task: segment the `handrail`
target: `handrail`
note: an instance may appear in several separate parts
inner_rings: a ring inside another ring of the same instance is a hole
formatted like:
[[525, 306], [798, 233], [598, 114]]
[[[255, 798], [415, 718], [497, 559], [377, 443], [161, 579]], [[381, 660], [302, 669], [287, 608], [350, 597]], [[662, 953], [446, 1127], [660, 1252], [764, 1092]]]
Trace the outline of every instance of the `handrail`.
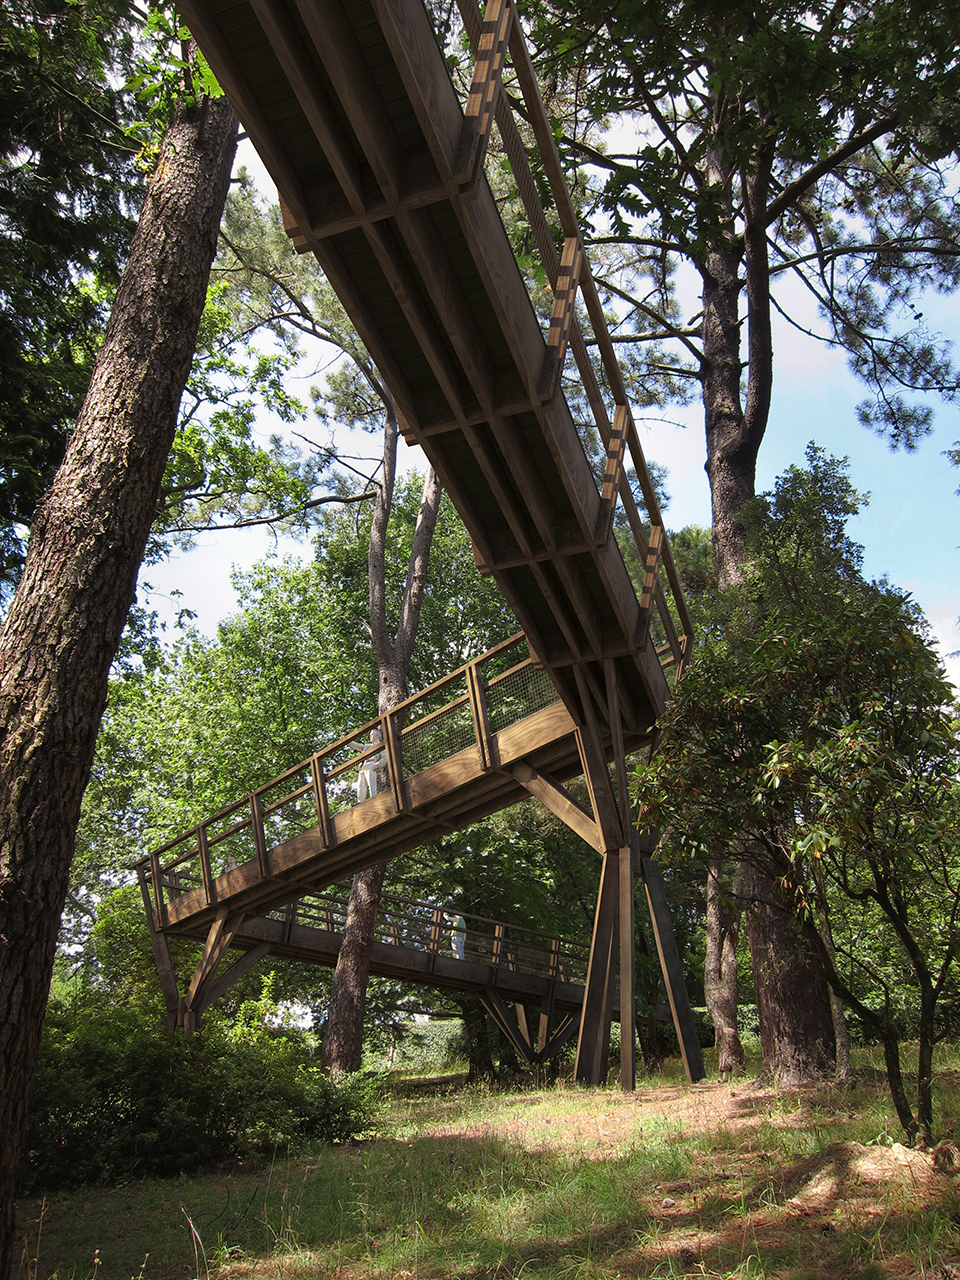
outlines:
[[[444, 758], [451, 753], [442, 729], [444, 717], [451, 719], [451, 730], [466, 746], [473, 745], [484, 759], [483, 726], [463, 712], [471, 706], [470, 684], [475, 686], [487, 717], [493, 712], [485, 700], [488, 693], [498, 694], [514, 679], [531, 672], [543, 684], [536, 707], [529, 702], [529, 678], [519, 691], [513, 723], [560, 699], [554, 684], [528, 657], [487, 681], [482, 677], [489, 664], [526, 642], [523, 633], [518, 633], [373, 720], [368, 721], [291, 768], [139, 859], [134, 868], [149, 866], [155, 908], [162, 928], [166, 921], [166, 903], [183, 892], [202, 885], [205, 908], [217, 901], [219, 876], [243, 862], [260, 861], [262, 875], [268, 874], [269, 848], [296, 833], [284, 829], [292, 805], [300, 831], [316, 825], [325, 846], [331, 843], [331, 816], [364, 801], [370, 796], [392, 790], [399, 808], [403, 796], [405, 756], [419, 751], [417, 736], [437, 727]], [[411, 720], [411, 714], [447, 689], [454, 691], [459, 682], [467, 691]], [[343, 803], [349, 792], [344, 776], [359, 770], [355, 800]], [[354, 749], [372, 729], [379, 729], [381, 741]], [[382, 755], [387, 762], [364, 770], [364, 763]], [[311, 794], [314, 801], [305, 817], [301, 803]], [[181, 849], [187, 847], [163, 865], [160, 860], [164, 854]], [[210, 857], [214, 849], [221, 860], [216, 871]], [[381, 769], [388, 779], [386, 786], [379, 785]], [[337, 756], [350, 749], [349, 758], [338, 762]], [[421, 755], [419, 767], [410, 776], [428, 766]], [[284, 792], [278, 799], [268, 799], [280, 787]], [[185, 864], [200, 863], [188, 871]], [[296, 779], [301, 783], [287, 790]]]
[[[482, 951], [483, 960], [496, 968], [523, 969], [538, 975], [572, 981], [574, 971], [581, 979], [585, 974], [589, 951], [588, 944], [524, 926], [512, 925], [461, 910], [394, 894], [383, 894], [374, 925], [374, 937], [389, 933], [388, 945], [403, 946], [437, 954], [441, 935], [461, 936], [466, 956], [453, 955], [453, 959], [465, 959], [471, 950], [477, 955], [477, 941], [487, 944]], [[348, 886], [342, 882], [323, 892], [307, 894], [284, 910], [284, 922], [312, 927], [317, 916], [326, 917], [322, 924], [328, 932], [341, 933], [349, 894]], [[453, 914], [464, 921], [462, 928], [448, 922], [444, 927], [437, 922]], [[479, 929], [478, 925], [494, 930], [492, 934]], [[419, 909], [420, 915], [412, 913], [411, 908]], [[401, 942], [401, 929], [406, 931]]]

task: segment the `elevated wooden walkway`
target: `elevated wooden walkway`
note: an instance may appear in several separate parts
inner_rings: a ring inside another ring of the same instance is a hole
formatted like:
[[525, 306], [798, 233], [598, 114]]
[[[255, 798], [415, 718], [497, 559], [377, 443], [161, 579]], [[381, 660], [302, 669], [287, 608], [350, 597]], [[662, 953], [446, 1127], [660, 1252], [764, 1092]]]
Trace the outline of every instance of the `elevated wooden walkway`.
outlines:
[[[391, 895], [383, 895], [377, 917], [370, 973], [430, 987], [474, 995], [482, 1002], [526, 1062], [537, 1063], [554, 1056], [579, 1029], [590, 949], [581, 943], [469, 914], [455, 915], [439, 906]], [[195, 1005], [200, 1014], [261, 959], [271, 956], [334, 967], [341, 946], [349, 893], [349, 882], [343, 882], [322, 893], [312, 893], [268, 916], [246, 920], [234, 935], [232, 945], [244, 954], [206, 987]], [[619, 997], [614, 1001], [614, 1020], [619, 1020]]]
[[[189, 1013], [245, 919], [534, 793], [603, 856], [578, 1051], [578, 1079], [604, 1079], [618, 957], [622, 990], [633, 990], [633, 876], [643, 865], [631, 817], [625, 755], [649, 738], [690, 649], [692, 630], [625, 389], [519, 22], [511, 0], [490, 0], [483, 16], [473, 0], [458, 0], [477, 59], [470, 91], [461, 103], [421, 0], [178, 0], [178, 6], [277, 185], [287, 229], [297, 251], [313, 253], [342, 301], [392, 394], [404, 436], [424, 449], [469, 531], [480, 569], [494, 577], [524, 630], [528, 673], [498, 671], [490, 654], [451, 677], [467, 686], [454, 698], [445, 680], [430, 695], [447, 701], [406, 721], [413, 708], [382, 718], [384, 765], [383, 789], [362, 804], [349, 802], [347, 774], [358, 767], [356, 733], [211, 820], [150, 859], [151, 925], [162, 972], [165, 933], [208, 927], [204, 952], [186, 999]], [[524, 209], [526, 252], [535, 251], [553, 292], [552, 314], [540, 324], [482, 166], [495, 132]], [[653, 867], [644, 881], [689, 1072], [702, 1075], [680, 970]], [[421, 724], [430, 738], [433, 710], [438, 718], [460, 715], [467, 736], [427, 761], [407, 762]], [[499, 676], [538, 686], [540, 705], [494, 712]], [[563, 376], [568, 348], [575, 360], [578, 422], [565, 399]], [[561, 783], [576, 772], [586, 778], [590, 808], [575, 803]], [[595, 475], [579, 434], [594, 432], [604, 452]], [[643, 513], [632, 491], [627, 460], [635, 467]], [[508, 76], [523, 118], [501, 86]], [[625, 1063], [621, 1081], [632, 1088], [633, 1063]], [[538, 189], [529, 156], [545, 180]], [[167, 876], [194, 877], [174, 886]]]

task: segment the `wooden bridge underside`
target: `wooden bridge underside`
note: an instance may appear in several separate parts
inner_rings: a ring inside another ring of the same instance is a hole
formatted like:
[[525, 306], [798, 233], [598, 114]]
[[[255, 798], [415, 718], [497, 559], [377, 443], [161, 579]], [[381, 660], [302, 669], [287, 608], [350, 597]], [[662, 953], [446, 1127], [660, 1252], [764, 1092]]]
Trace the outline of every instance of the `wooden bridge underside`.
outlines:
[[[510, 805], [536, 794], [603, 856], [578, 1051], [578, 1078], [604, 1078], [619, 951], [620, 987], [633, 991], [633, 875], [643, 865], [630, 812], [626, 756], [649, 738], [689, 651], [692, 630], [619, 368], [519, 21], [510, 0], [490, 0], [483, 16], [473, 0], [458, 0], [477, 61], [469, 96], [461, 105], [421, 0], [179, 0], [177, 4], [276, 184], [287, 230], [298, 252], [312, 252], [347, 310], [393, 398], [401, 431], [432, 463], [470, 534], [480, 570], [494, 577], [525, 633], [534, 665], [548, 675], [559, 702], [494, 735], [478, 727], [478, 744], [408, 779], [395, 768], [391, 790], [267, 849], [262, 836], [256, 859], [214, 876], [206, 860], [203, 885], [163, 899], [162, 877], [153, 856], [153, 936], [208, 928], [204, 954], [187, 999], [210, 987], [220, 958], [248, 917]], [[495, 123], [554, 302], [549, 322], [541, 328], [482, 167]], [[603, 448], [602, 474], [593, 474], [562, 386], [568, 349], [589, 420]], [[645, 879], [672, 1005], [685, 1003], [678, 958], [666, 958], [668, 928], [655, 869]], [[582, 772], [590, 794], [589, 809], [570, 800], [561, 782]], [[677, 1025], [689, 1070], [702, 1073], [689, 1025]], [[508, 60], [524, 118], [519, 121], [501, 84]], [[617, 506], [635, 575], [628, 568], [614, 527]], [[627, 472], [631, 461], [643, 495], [640, 513]], [[632, 1062], [621, 1068], [624, 1087], [632, 1087]], [[531, 169], [531, 154], [545, 179], [539, 188]], [[632, 1000], [623, 1007], [632, 1044]], [[314, 779], [321, 809], [323, 780]]]

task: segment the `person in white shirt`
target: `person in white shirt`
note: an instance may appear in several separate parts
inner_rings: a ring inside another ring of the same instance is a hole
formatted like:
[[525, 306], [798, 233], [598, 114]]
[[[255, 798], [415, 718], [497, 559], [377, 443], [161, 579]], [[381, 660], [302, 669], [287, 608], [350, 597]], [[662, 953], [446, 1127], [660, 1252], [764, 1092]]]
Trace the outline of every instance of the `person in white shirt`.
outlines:
[[[360, 765], [358, 780], [354, 785], [357, 792], [357, 804], [362, 803], [368, 796], [375, 796], [378, 792], [377, 769], [385, 763], [385, 752], [379, 752], [364, 759]], [[370, 743], [377, 744], [382, 743], [382, 736], [379, 728], [373, 728], [370, 733]]]

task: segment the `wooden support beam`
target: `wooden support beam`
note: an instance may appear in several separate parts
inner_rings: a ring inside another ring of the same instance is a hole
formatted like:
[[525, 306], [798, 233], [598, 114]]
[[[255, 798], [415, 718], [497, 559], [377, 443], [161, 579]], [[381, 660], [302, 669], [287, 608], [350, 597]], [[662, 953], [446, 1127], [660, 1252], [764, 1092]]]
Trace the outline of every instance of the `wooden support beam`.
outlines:
[[619, 852], [619, 945], [620, 949], [619, 988], [621, 1046], [620, 1080], [622, 1092], [634, 1092], [636, 1085], [636, 998], [634, 888], [632, 847], [623, 847]]
[[557, 283], [554, 289], [555, 298], [547, 340], [547, 347], [541, 379], [540, 396], [542, 401], [548, 404], [554, 402], [559, 384], [572, 325], [575, 315], [576, 295], [584, 259], [582, 243], [578, 232], [573, 235], [567, 234], [560, 263]]
[[220, 947], [226, 928], [228, 911], [226, 906], [221, 906], [209, 928], [207, 938], [186, 995], [187, 1008], [193, 1008], [194, 999], [201, 984], [208, 974], [212, 965], [218, 964], [222, 954]]
[[361, 169], [355, 149], [345, 131], [285, 5], [268, 0], [250, 0], [251, 7], [296, 97], [336, 176], [335, 183], [327, 182], [328, 187], [338, 187], [341, 196], [358, 219], [362, 219], [365, 211]]
[[681, 963], [664, 890], [659, 864], [652, 858], [640, 854], [639, 859], [655, 940], [673, 1019], [688, 1080], [693, 1084], [705, 1077], [704, 1065], [685, 982]]
[[614, 421], [607, 447], [607, 455], [603, 482], [601, 488], [601, 504], [596, 533], [596, 543], [598, 547], [606, 548], [612, 532], [617, 498], [624, 472], [623, 464], [629, 417], [629, 410], [627, 406], [617, 404], [615, 412]]
[[453, 181], [460, 185], [461, 195], [470, 198], [475, 194], [478, 175], [482, 168], [504, 69], [509, 34], [514, 15], [511, 0], [489, 0], [476, 48], [477, 61], [464, 113], [464, 125], [456, 160], [453, 167]]
[[555, 1008], [555, 1001], [556, 991], [555, 982], [551, 982], [548, 993], [541, 1005], [536, 1050], [538, 1060], [542, 1060], [543, 1055], [550, 1040]]
[[166, 937], [156, 929], [147, 880], [143, 867], [138, 867], [137, 873], [151, 941], [168, 1017], [168, 1029], [172, 1029], [176, 1026], [179, 1003], [179, 992]]
[[537, 1055], [537, 1061], [545, 1061], [556, 1055], [560, 1050], [579, 1029], [581, 1025], [582, 1015], [582, 1008], [575, 1013], [568, 1014], [563, 1018], [554, 1035]]
[[240, 979], [261, 959], [273, 950], [273, 942], [263, 942], [247, 951], [216, 980], [203, 995], [201, 1005], [197, 1012], [201, 1015], [232, 986]]
[[575, 1067], [575, 1079], [583, 1083], [600, 1084], [605, 1081], [608, 1067], [610, 1026], [616, 970], [619, 917], [619, 857], [617, 851], [611, 850], [604, 853], [594, 921], [590, 958], [585, 986], [583, 1009]]
[[480, 1000], [500, 1029], [523, 1059], [530, 1065], [534, 1062], [535, 1051], [529, 1041], [523, 1035], [519, 1028], [510, 1016], [508, 1009], [495, 988], [489, 987], [478, 993]]
[[383, 193], [395, 208], [399, 202], [402, 167], [402, 146], [374, 76], [367, 63], [352, 24], [339, 0], [295, 0], [307, 30]]
[[623, 839], [622, 844], [630, 843], [631, 821], [631, 808], [628, 777], [626, 767], [623, 730], [616, 665], [612, 659], [606, 659], [603, 663], [607, 696], [607, 717], [612, 737], [613, 755], [619, 801], [619, 810]]
[[606, 764], [606, 757], [592, 699], [588, 690], [585, 675], [580, 666], [573, 667], [584, 722], [577, 735], [577, 740], [589, 793], [597, 824], [601, 831], [605, 850], [617, 849], [624, 843], [622, 827], [617, 801]]
[[559, 784], [549, 775], [540, 774], [524, 760], [511, 766], [511, 773], [528, 791], [594, 849], [602, 852], [603, 838], [600, 829], [589, 813]]

